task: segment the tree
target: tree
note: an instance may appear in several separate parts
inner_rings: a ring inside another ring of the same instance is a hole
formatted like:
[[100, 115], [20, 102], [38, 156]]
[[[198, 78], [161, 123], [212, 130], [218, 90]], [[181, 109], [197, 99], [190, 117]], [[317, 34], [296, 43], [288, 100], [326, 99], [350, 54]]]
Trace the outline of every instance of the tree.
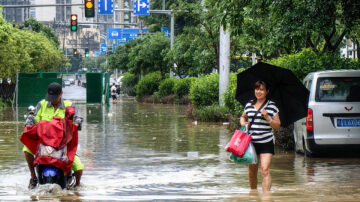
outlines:
[[144, 75], [148, 73], [156, 71], [160, 71], [163, 76], [170, 71], [169, 64], [164, 60], [165, 56], [169, 50], [170, 46], [170, 40], [166, 37], [165, 37], [163, 33], [158, 32], [157, 34], [145, 36], [143, 39], [136, 39], [140, 40], [135, 46], [131, 48], [129, 55], [128, 54], [129, 60], [128, 67], [130, 72], [139, 75], [143, 74]]
[[303, 47], [310, 47], [317, 52], [328, 52], [333, 54], [338, 52], [338, 49], [345, 35], [352, 32], [353, 28], [360, 23], [360, 5], [358, 1], [354, 0], [314, 0], [310, 1], [306, 0], [280, 0], [276, 1], [264, 0], [247, 0], [241, 1], [224, 0], [214, 3], [219, 10], [224, 11], [222, 18], [222, 24], [230, 24], [233, 34], [240, 35], [244, 35], [253, 38], [258, 43], [259, 51], [268, 56], [277, 56], [284, 52], [289, 53], [300, 51]]
[[117, 46], [115, 53], [111, 55], [108, 57], [109, 67], [112, 69], [119, 69], [125, 72], [128, 71], [129, 55], [130, 52], [133, 47], [137, 45], [141, 40], [131, 40], [122, 45]]
[[[150, 27], [151, 32], [155, 32], [160, 31], [161, 26], [162, 27], [170, 27], [170, 17], [169, 15], [152, 13], [150, 16], [147, 16], [141, 17], [141, 19], [147, 27]], [[178, 35], [183, 33], [184, 28], [188, 26], [192, 26], [198, 24], [198, 19], [194, 18], [190, 15], [188, 15], [188, 12], [183, 12], [179, 13], [175, 13], [175, 35]], [[187, 3], [194, 3], [199, 1], [197, 0], [166, 0], [165, 3], [166, 4], [165, 9], [167, 10], [171, 10], [169, 9], [177, 10], [181, 8], [179, 7]], [[162, 8], [162, 0], [151, 0], [150, 9], [153, 10], [161, 10]]]
[[61, 51], [55, 47], [54, 43], [50, 42], [44, 35], [34, 32], [30, 32], [27, 30], [21, 30], [13, 26], [7, 22], [0, 16], [0, 62], [0, 78], [9, 78], [15, 79], [16, 73], [21, 72], [54, 71], [66, 61]]
[[[218, 69], [219, 65], [219, 40], [220, 18], [219, 11], [212, 6], [214, 0], [202, 2], [198, 1], [193, 2], [179, 1], [179, 5], [177, 7], [173, 6], [176, 12], [176, 15], [185, 15], [192, 19], [196, 19], [190, 24], [183, 28], [183, 34], [188, 35], [187, 41], [188, 40], [192, 41], [193, 45], [199, 47], [194, 53], [194, 59], [200, 63], [198, 67], [203, 70], [208, 69], [214, 68]], [[195, 65], [194, 68], [198, 68]]]
[[60, 43], [58, 37], [54, 31], [54, 30], [49, 27], [46, 26], [40, 22], [33, 18], [28, 18], [30, 19], [25, 20], [24, 25], [24, 27], [30, 28], [32, 31], [40, 33], [47, 37], [48, 39], [54, 43], [57, 48], [59, 48]]

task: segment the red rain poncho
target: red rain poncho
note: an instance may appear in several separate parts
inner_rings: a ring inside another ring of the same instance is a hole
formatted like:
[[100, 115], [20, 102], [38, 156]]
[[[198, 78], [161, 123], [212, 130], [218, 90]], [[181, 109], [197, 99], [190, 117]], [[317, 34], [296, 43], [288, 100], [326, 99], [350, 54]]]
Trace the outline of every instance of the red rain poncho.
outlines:
[[56, 167], [62, 170], [67, 173], [70, 172], [71, 167], [76, 153], [78, 141], [78, 137], [77, 128], [72, 122], [66, 118], [62, 119], [59, 117], [53, 117], [52, 121], [40, 121], [36, 124], [32, 126], [26, 126], [20, 138], [20, 140], [32, 153], [36, 154], [34, 162], [34, 166], [37, 164], [48, 164]]

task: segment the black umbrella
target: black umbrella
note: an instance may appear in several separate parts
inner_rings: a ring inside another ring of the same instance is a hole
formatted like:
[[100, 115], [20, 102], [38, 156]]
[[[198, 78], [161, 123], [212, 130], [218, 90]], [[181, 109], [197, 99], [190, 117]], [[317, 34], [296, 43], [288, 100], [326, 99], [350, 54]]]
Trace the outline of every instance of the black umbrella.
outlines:
[[237, 77], [236, 99], [244, 106], [251, 100], [255, 98], [254, 91], [254, 85], [256, 81], [261, 80], [266, 82], [270, 91], [267, 97], [271, 100], [275, 102], [280, 111], [279, 114], [281, 122], [281, 126], [285, 127], [294, 122], [306, 116], [307, 115], [307, 111], [309, 92], [301, 82], [293, 73], [291, 70], [260, 62], [255, 65], [238, 74]]

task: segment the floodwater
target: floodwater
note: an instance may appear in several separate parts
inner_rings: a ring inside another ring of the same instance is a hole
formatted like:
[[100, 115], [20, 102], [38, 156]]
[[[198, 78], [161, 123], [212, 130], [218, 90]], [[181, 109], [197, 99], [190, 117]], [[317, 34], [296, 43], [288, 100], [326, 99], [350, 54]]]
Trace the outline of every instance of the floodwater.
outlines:
[[99, 105], [78, 105], [79, 109], [84, 119], [83, 129], [79, 135], [79, 145], [78, 153], [85, 167], [81, 186], [75, 190], [63, 191], [53, 187], [40, 187], [31, 192], [27, 190], [29, 174], [22, 151], [22, 144], [18, 141], [23, 125], [26, 108], [20, 108], [17, 115], [10, 107], [0, 113], [0, 201], [63, 200], [88, 201], [147, 201], [151, 200], [160, 201], [360, 201], [360, 158], [306, 158], [302, 155], [277, 149], [271, 166], [272, 184], [272, 194], [263, 194], [261, 190], [261, 178], [259, 173], [259, 183], [258, 192], [250, 192], [247, 176], [247, 167], [243, 165], [237, 165], [228, 160], [228, 155], [224, 148], [231, 135], [225, 126], [217, 124], [194, 123], [187, 119], [180, 106], [168, 105], [138, 104], [131, 98], [122, 98], [115, 104], [111, 104], [108, 109]]

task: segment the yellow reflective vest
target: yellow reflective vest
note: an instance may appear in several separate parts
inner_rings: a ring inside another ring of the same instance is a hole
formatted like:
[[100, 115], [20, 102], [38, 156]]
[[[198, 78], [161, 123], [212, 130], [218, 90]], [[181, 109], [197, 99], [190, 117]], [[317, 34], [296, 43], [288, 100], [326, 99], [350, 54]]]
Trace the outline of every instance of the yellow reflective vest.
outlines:
[[61, 118], [62, 119], [64, 119], [65, 115], [65, 108], [72, 105], [72, 102], [68, 100], [63, 100], [64, 106], [65, 107], [59, 106], [55, 111], [54, 108], [51, 104], [52, 103], [48, 104], [50, 103], [44, 99], [40, 101], [41, 107], [37, 112], [35, 117], [35, 121], [38, 122], [42, 120], [51, 121], [55, 115]]

